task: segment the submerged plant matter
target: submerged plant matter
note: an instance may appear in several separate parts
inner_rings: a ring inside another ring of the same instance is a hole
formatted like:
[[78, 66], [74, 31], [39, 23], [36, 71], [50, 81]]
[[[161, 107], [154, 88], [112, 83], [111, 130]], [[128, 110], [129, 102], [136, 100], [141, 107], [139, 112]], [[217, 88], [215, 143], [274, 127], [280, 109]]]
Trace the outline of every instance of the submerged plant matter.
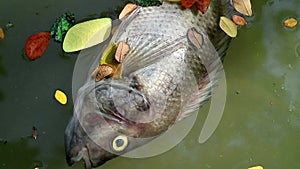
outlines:
[[58, 18], [56, 20], [52, 26], [50, 30], [51, 35], [56, 41], [61, 42], [62, 42], [67, 32], [75, 23], [75, 16], [74, 14], [70, 12], [66, 12]]

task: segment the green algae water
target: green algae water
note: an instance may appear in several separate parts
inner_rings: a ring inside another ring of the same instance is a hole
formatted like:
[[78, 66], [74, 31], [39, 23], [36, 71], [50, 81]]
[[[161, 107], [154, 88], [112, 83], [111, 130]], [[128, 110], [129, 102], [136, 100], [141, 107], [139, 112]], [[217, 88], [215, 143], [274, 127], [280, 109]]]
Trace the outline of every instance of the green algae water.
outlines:
[[[285, 1], [281, 0], [252, 0], [254, 16], [247, 18], [249, 24], [240, 29], [237, 37], [232, 40], [224, 62], [227, 84], [227, 97], [225, 111], [222, 119], [216, 131], [208, 141], [203, 144], [198, 144], [198, 138], [209, 108], [209, 102], [201, 109], [196, 123], [192, 130], [182, 142], [168, 152], [151, 158], [135, 159], [120, 157], [112, 160], [99, 168], [106, 169], [116, 168], [129, 169], [164, 169], [168, 168], [177, 169], [221, 169], [225, 168], [242, 169], [259, 165], [267, 169], [300, 168], [298, 157], [300, 153], [300, 106], [300, 28], [298, 24], [295, 28], [285, 28], [282, 23], [286, 18], [293, 17], [300, 20], [300, 1], [296, 0]], [[56, 18], [68, 11], [75, 13], [76, 18], [83, 19], [92, 16], [98, 16], [102, 11], [112, 10], [122, 3], [122, 0], [99, 1], [68, 1], [64, 0], [42, 1], [31, 0], [25, 1], [10, 0], [1, 2], [0, 19], [0, 26], [4, 27], [10, 22], [14, 26], [5, 32], [6, 38], [0, 42], [0, 169], [68, 169], [65, 159], [64, 144], [63, 136], [65, 128], [72, 113], [72, 74], [76, 59], [76, 54], [66, 54], [62, 52], [60, 44], [51, 40], [45, 53], [40, 59], [30, 62], [23, 58], [23, 50], [27, 37], [37, 32], [49, 30]], [[54, 98], [54, 93], [56, 89], [62, 90], [67, 94], [69, 99], [67, 105], [60, 105]], [[33, 125], [39, 131], [37, 140], [31, 138]], [[83, 163], [79, 163], [71, 168], [80, 169], [84, 167]]]

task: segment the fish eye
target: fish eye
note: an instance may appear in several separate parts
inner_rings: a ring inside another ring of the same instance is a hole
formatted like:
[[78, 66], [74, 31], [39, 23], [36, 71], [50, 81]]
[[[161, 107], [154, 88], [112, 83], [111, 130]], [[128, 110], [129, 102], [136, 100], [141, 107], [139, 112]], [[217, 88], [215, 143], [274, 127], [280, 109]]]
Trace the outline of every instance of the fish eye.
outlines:
[[112, 148], [115, 149], [113, 150], [118, 152], [122, 151], [127, 147], [128, 143], [128, 139], [127, 137], [123, 135], [118, 135], [120, 136], [115, 137], [112, 144]]

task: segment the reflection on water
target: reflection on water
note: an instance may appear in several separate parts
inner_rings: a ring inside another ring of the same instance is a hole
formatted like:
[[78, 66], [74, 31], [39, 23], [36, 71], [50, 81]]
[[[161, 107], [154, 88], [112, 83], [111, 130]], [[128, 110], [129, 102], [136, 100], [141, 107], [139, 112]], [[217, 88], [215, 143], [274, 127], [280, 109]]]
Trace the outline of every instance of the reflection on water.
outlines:
[[[224, 63], [227, 79], [227, 102], [222, 120], [214, 135], [204, 144], [198, 144], [198, 137], [210, 104], [205, 105], [198, 116], [197, 123], [184, 141], [170, 151], [156, 157], [141, 159], [117, 158], [104, 165], [101, 169], [116, 168], [128, 169], [167, 168], [180, 169], [184, 168], [195, 169], [224, 168], [243, 169], [260, 164], [266, 168], [278, 169], [287, 168], [300, 168], [300, 163], [298, 162], [300, 133], [299, 88], [300, 84], [300, 26], [290, 29], [285, 28], [282, 24], [283, 20], [289, 17], [300, 19], [299, 0], [252, 0], [254, 16], [248, 19], [249, 25], [240, 29], [237, 38], [233, 39]], [[73, 67], [77, 56], [62, 55], [60, 44], [51, 42], [44, 56], [33, 62], [28, 62], [21, 59], [21, 51], [28, 36], [36, 32], [48, 29], [56, 17], [68, 10], [74, 12], [81, 19], [95, 13], [100, 13], [106, 9], [111, 9], [115, 6], [121, 4], [121, 0], [91, 2], [76, 0], [71, 2], [58, 0], [36, 3], [12, 0], [3, 2], [4, 9], [0, 10], [0, 25], [2, 26], [11, 21], [15, 26], [7, 32], [5, 40], [0, 42], [0, 139], [8, 140], [7, 145], [0, 141], [0, 169], [32, 169], [37, 165], [50, 169], [69, 169], [64, 159], [63, 134], [65, 127], [72, 112], [71, 86]], [[70, 102], [65, 106], [59, 105], [53, 98], [53, 94], [56, 89], [62, 89], [68, 94]], [[38, 140], [21, 139], [22, 136], [30, 134], [33, 126], [37, 126], [39, 133]], [[73, 168], [78, 169], [82, 168], [84, 164], [78, 163]], [[38, 10], [40, 15], [35, 15]]]

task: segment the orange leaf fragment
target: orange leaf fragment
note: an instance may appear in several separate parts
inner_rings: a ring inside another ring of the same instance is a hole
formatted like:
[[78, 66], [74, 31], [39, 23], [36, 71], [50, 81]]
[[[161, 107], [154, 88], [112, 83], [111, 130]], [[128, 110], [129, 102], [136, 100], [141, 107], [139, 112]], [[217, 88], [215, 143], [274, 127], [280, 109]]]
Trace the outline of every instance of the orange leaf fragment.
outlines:
[[242, 17], [238, 15], [233, 15], [232, 18], [233, 22], [238, 25], [243, 26], [247, 24], [246, 20]]
[[119, 20], [120, 18], [121, 20], [125, 18], [131, 14], [138, 6], [138, 5], [131, 3], [130, 3], [126, 4], [126, 5], [121, 12], [119, 16]]
[[112, 75], [114, 73], [114, 69], [109, 65], [105, 64], [101, 64], [103, 65], [98, 66], [94, 71], [92, 74], [93, 80], [94, 78], [96, 82], [97, 82], [103, 79], [108, 76]]
[[196, 0], [182, 0], [181, 2], [181, 6], [185, 8], [189, 8], [193, 6], [195, 4]]
[[125, 58], [129, 52], [130, 51], [130, 47], [127, 43], [122, 41], [123, 42], [120, 42], [117, 48], [115, 55], [115, 59], [120, 63], [122, 63], [125, 59]]
[[296, 26], [298, 22], [295, 18], [288, 18], [290, 19], [286, 19], [284, 22], [284, 26], [289, 27], [287, 28], [292, 28]]
[[4, 33], [4, 29], [3, 31], [2, 27], [0, 27], [0, 40], [3, 40], [5, 36]]
[[195, 6], [196, 4], [196, 6], [202, 13], [206, 13], [205, 12], [208, 8], [210, 4], [210, 0], [197, 0]]
[[42, 55], [45, 51], [48, 45], [49, 41], [51, 37], [50, 32], [40, 32], [30, 36], [27, 40], [25, 46], [25, 52], [28, 58], [32, 60], [34, 60], [42, 56]]

